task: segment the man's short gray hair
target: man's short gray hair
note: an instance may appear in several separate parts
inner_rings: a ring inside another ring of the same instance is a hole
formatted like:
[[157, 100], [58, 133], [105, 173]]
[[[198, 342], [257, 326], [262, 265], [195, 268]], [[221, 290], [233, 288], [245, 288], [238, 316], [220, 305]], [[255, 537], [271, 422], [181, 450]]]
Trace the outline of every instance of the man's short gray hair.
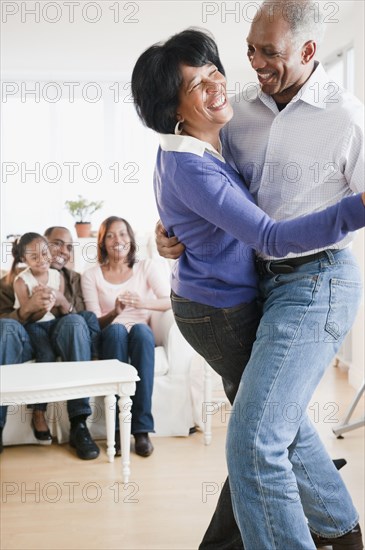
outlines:
[[319, 46], [323, 39], [325, 31], [324, 16], [321, 4], [321, 0], [264, 0], [261, 5], [272, 17], [282, 17], [288, 22], [293, 35], [295, 45], [299, 47], [309, 40], [313, 40]]

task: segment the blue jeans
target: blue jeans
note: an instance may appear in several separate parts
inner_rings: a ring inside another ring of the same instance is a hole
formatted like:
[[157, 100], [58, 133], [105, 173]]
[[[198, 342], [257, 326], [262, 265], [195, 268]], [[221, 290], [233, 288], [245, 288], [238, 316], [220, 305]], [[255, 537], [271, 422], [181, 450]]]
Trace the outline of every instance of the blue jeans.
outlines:
[[[0, 319], [0, 365], [13, 364], [19, 364], [31, 360], [33, 356], [33, 351], [29, 337], [22, 324], [15, 320], [11, 319]], [[6, 421], [7, 407], [2, 405], [0, 408], [0, 428], [4, 427]]]
[[[260, 319], [261, 312], [256, 302], [246, 303], [230, 308], [217, 308], [195, 302], [179, 296], [172, 292], [171, 297], [172, 308], [176, 322], [183, 336], [189, 343], [210, 365], [222, 378], [224, 388], [229, 401], [233, 403], [245, 366], [249, 360], [257, 329]], [[243, 549], [241, 535], [234, 517], [228, 480], [226, 480], [221, 492], [216, 509], [209, 526], [199, 547], [200, 549], [221, 550], [238, 550]]]
[[[91, 339], [90, 330], [86, 321], [83, 315], [75, 314], [70, 314], [50, 321], [35, 323], [28, 323], [25, 327], [28, 333], [35, 352], [35, 358], [37, 362], [54, 362], [59, 355], [63, 361], [91, 361]], [[88, 416], [92, 413], [89, 403], [89, 398], [82, 398], [67, 401], [67, 407], [69, 419], [82, 415]], [[91, 314], [85, 317], [93, 322], [95, 316]]]
[[[153, 334], [149, 326], [145, 324], [137, 324], [133, 325], [129, 333], [124, 325], [114, 322], [101, 331], [101, 359], [117, 359], [126, 363], [131, 362], [138, 372], [140, 380], [136, 385], [136, 392], [132, 399], [132, 407], [131, 411], [132, 415], [131, 430], [131, 434], [142, 433], [154, 432], [154, 424], [151, 410], [152, 406], [152, 397], [154, 373], [154, 363], [155, 343]], [[119, 426], [117, 414], [116, 421], [116, 426]]]
[[361, 297], [361, 278], [359, 269], [350, 251], [343, 250], [335, 253], [327, 251], [327, 258], [299, 266], [293, 273], [264, 277], [260, 285], [264, 302], [263, 315], [249, 362], [245, 368], [229, 422], [226, 451], [234, 512], [246, 550], [282, 550], [289, 547], [298, 550], [311, 550], [315, 548], [308, 527], [317, 534], [336, 538], [351, 530], [358, 523], [358, 515], [341, 477], [323, 446], [306, 412], [314, 391], [353, 323]]
[[217, 308], [195, 302], [179, 296], [171, 291], [171, 302], [175, 320], [181, 333], [188, 342], [210, 365], [222, 378], [225, 392], [230, 402], [233, 403], [241, 378], [243, 370], [249, 360], [260, 317], [259, 309], [256, 302], [242, 304], [229, 308]]

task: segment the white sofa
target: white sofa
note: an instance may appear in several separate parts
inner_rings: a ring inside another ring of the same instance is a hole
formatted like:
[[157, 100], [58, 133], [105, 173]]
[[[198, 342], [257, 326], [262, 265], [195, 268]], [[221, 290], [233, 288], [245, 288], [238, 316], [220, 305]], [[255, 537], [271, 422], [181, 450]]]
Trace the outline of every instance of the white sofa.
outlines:
[[[152, 411], [155, 423], [155, 434], [159, 436], [187, 436], [194, 425], [203, 428], [202, 415], [202, 405], [204, 398], [204, 370], [201, 363], [196, 361], [197, 354], [183, 338], [174, 320], [172, 310], [164, 312], [153, 312], [151, 326], [156, 339], [155, 358], [155, 372]], [[31, 443], [36, 442], [30, 426], [31, 412], [25, 406], [17, 407], [10, 406], [3, 436], [4, 445]], [[65, 403], [55, 403], [48, 406], [47, 415], [53, 435], [57, 436], [59, 444], [69, 440], [69, 422]], [[93, 414], [88, 420], [90, 431], [96, 439], [105, 438], [104, 405], [102, 399], [91, 400]], [[96, 241], [85, 240], [76, 250], [74, 262], [76, 271], [82, 271], [95, 261], [91, 244]], [[139, 247], [138, 258], [156, 256], [153, 235], [137, 239]], [[169, 276], [168, 262], [166, 262], [166, 276]]]

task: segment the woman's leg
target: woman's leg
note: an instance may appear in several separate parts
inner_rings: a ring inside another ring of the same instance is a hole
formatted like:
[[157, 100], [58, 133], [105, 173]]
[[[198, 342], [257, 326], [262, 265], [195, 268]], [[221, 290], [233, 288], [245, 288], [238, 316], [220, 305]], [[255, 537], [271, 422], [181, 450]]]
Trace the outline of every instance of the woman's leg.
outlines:
[[[128, 340], [129, 336], [126, 328], [123, 324], [114, 323], [103, 329], [101, 333], [101, 342], [100, 347], [101, 359], [117, 359], [122, 362], [128, 363]], [[119, 422], [118, 407], [117, 405], [116, 414], [116, 430], [119, 430]]]
[[[260, 317], [260, 312], [256, 302], [249, 304], [244, 304], [231, 308], [222, 309], [204, 305], [185, 299], [172, 293], [171, 300], [176, 322], [182, 334], [189, 343], [210, 365], [222, 378], [225, 391], [230, 402], [233, 403], [245, 366], [249, 360]], [[200, 550], [239, 550], [243, 548], [241, 535], [234, 517], [228, 478], [222, 488], [215, 512], [199, 547]]]
[[293, 273], [264, 279], [263, 287], [266, 299], [263, 315], [250, 360], [244, 372], [232, 411], [227, 438], [227, 458], [234, 509], [246, 550], [280, 550], [287, 548], [306, 550], [315, 548], [308, 527], [319, 534], [338, 537], [350, 531], [357, 524], [358, 516], [342, 480], [307, 417], [306, 411], [314, 390], [341, 344], [354, 319], [361, 294], [360, 276], [357, 266], [348, 251], [340, 251], [324, 260], [303, 265]]
[[154, 363], [155, 343], [152, 331], [148, 325], [144, 324], [135, 324], [131, 329], [129, 335], [129, 352], [131, 363], [137, 370], [140, 380], [136, 386], [136, 392], [132, 399], [132, 423], [131, 430], [132, 434], [141, 433], [149, 433], [154, 431], [154, 424], [151, 410], [152, 406], [152, 397], [154, 373]]
[[249, 359], [260, 318], [260, 312], [257, 303], [243, 304], [230, 308], [217, 308], [197, 303], [178, 296], [172, 292], [171, 299], [175, 320], [182, 334], [187, 341], [209, 364], [222, 378], [225, 391], [231, 404], [237, 392], [243, 371]]

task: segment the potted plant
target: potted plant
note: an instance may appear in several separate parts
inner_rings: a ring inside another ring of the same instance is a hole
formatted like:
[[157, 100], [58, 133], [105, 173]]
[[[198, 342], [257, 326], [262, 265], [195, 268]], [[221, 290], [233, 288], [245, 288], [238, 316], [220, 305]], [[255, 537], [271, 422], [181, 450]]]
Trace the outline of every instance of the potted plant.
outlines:
[[72, 201], [66, 201], [65, 206], [76, 221], [75, 224], [76, 233], [79, 238], [85, 237], [89, 237], [91, 228], [90, 216], [96, 211], [103, 207], [104, 201], [90, 201], [86, 199], [80, 195], [78, 195], [78, 200]]

